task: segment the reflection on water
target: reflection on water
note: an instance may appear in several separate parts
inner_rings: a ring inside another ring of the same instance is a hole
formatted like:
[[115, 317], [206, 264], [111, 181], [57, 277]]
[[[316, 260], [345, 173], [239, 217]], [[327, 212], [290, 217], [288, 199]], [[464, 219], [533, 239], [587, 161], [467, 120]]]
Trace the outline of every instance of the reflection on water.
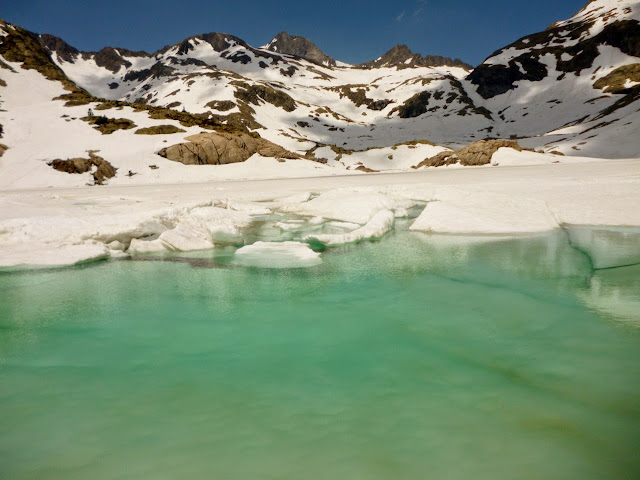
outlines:
[[[23, 479], [267, 478], [290, 479], [541, 479], [634, 478], [640, 468], [637, 444], [640, 433], [640, 310], [640, 266], [594, 271], [591, 257], [572, 246], [566, 232], [522, 238], [468, 238], [406, 232], [401, 221], [396, 231], [377, 241], [323, 251], [323, 264], [313, 268], [274, 271], [230, 266], [234, 248], [146, 259], [175, 261], [113, 261], [62, 270], [0, 274], [0, 478]], [[267, 223], [258, 226], [281, 236]]]

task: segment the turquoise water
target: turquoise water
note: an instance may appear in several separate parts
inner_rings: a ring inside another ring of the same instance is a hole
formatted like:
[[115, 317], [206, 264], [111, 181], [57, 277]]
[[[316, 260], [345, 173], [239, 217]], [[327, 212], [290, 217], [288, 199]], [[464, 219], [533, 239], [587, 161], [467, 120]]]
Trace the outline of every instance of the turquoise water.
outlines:
[[323, 252], [323, 265], [299, 270], [262, 270], [229, 266], [232, 249], [178, 258], [107, 262], [60, 270], [0, 274], [0, 479], [523, 479], [636, 479], [640, 471], [640, 325], [634, 305], [640, 305], [640, 266], [593, 271], [588, 257], [569, 246], [563, 234], [472, 244], [462, 239], [396, 232], [379, 241]]

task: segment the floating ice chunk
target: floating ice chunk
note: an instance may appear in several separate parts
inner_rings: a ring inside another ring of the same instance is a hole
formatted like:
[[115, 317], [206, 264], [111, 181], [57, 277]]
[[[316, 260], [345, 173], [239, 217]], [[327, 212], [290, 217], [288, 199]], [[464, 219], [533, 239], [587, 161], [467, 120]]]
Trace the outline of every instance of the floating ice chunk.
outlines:
[[382, 210], [373, 216], [373, 217], [365, 226], [344, 234], [319, 234], [306, 236], [304, 241], [317, 242], [327, 246], [332, 246], [341, 245], [349, 243], [353, 243], [367, 239], [380, 238], [393, 227], [395, 219], [394, 213], [388, 210]]
[[320, 225], [324, 223], [325, 223], [325, 219], [321, 216], [316, 216], [309, 220], [309, 225]]
[[194, 229], [183, 225], [177, 225], [174, 229], [165, 231], [160, 235], [159, 239], [168, 250], [177, 251], [190, 251], [206, 250], [214, 248], [208, 233], [198, 229]]
[[327, 226], [348, 230], [354, 230], [360, 228], [361, 226], [360, 224], [348, 222], [332, 221], [326, 224]]
[[110, 250], [115, 251], [124, 251], [126, 247], [122, 242], [115, 240], [107, 244], [107, 248]]
[[438, 193], [435, 201], [429, 202], [423, 211], [410, 228], [411, 230], [443, 233], [478, 234], [530, 233], [548, 231], [558, 228], [558, 224], [544, 201], [533, 199], [494, 194], [486, 194], [479, 192], [467, 192], [447, 190], [443, 193]]
[[397, 208], [411, 208], [416, 202], [403, 197], [388, 195], [369, 190], [352, 190], [340, 189], [327, 192], [305, 203], [283, 206], [280, 211], [302, 215], [321, 216], [325, 218], [355, 223], [362, 225], [366, 223], [381, 210], [393, 210]]
[[11, 268], [25, 267], [29, 266], [34, 267], [56, 267], [74, 265], [105, 259], [109, 257], [109, 252], [104, 245], [85, 244], [81, 245], [68, 245], [64, 246], [48, 244], [31, 243], [28, 245], [22, 244], [10, 246], [5, 244], [0, 251], [0, 267]]
[[394, 214], [396, 218], [405, 218], [409, 216], [409, 214], [406, 208], [404, 208], [400, 207], [400, 208], [395, 209]]
[[165, 244], [159, 239], [152, 240], [138, 239], [132, 239], [129, 248], [127, 249], [127, 253], [132, 254], [144, 254], [151, 253], [166, 252]]
[[87, 238], [110, 243], [114, 241], [118, 241], [124, 244], [128, 243], [133, 239], [160, 234], [167, 228], [155, 220], [146, 220], [140, 221], [139, 218], [116, 217], [108, 220], [109, 223], [99, 226], [97, 231], [92, 232]]
[[230, 245], [240, 245], [244, 243], [243, 235], [236, 226], [232, 225], [218, 224], [220, 225], [209, 226], [209, 231], [211, 239], [215, 244]]
[[298, 242], [255, 242], [257, 243], [243, 247], [236, 251], [235, 256], [235, 263], [239, 265], [256, 267], [261, 268], [305, 268], [315, 266], [321, 263], [320, 254], [315, 252], [306, 244]]
[[640, 229], [636, 228], [610, 227], [611, 228], [575, 226], [565, 228], [569, 236], [571, 245], [587, 254], [590, 258], [594, 268], [598, 269], [640, 264]]
[[279, 222], [275, 223], [274, 227], [278, 228], [283, 231], [293, 231], [298, 230], [304, 227], [304, 221], [300, 221], [290, 220], [292, 221], [283, 222]]

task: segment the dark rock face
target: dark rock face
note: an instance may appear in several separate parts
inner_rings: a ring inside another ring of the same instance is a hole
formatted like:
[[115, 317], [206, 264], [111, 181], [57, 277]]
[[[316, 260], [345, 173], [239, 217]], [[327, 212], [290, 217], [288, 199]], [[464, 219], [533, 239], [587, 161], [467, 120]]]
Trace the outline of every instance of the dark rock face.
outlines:
[[179, 144], [164, 148], [157, 154], [170, 160], [182, 163], [186, 165], [219, 165], [243, 162], [256, 153], [268, 157], [292, 159], [300, 158], [300, 156], [262, 138], [257, 138], [245, 133], [201, 133], [185, 138], [190, 142]]
[[60, 38], [49, 34], [44, 34], [39, 36], [40, 44], [52, 54], [56, 54], [61, 61], [73, 63], [80, 53], [80, 51], [68, 44]]
[[285, 32], [280, 32], [269, 44], [267, 48], [268, 50], [282, 54], [296, 56], [310, 61], [315, 63], [332, 67], [336, 65], [335, 60], [323, 52], [311, 41], [301, 36], [292, 36]]
[[112, 166], [109, 162], [98, 156], [93, 152], [89, 150], [89, 158], [74, 158], [65, 160], [57, 159], [49, 163], [50, 166], [59, 171], [74, 174], [80, 174], [88, 172], [95, 166], [96, 170], [92, 175], [96, 185], [102, 185], [105, 180], [115, 176], [117, 169]]
[[96, 53], [83, 53], [83, 58], [88, 58], [93, 57], [94, 60], [99, 67], [103, 67], [112, 72], [117, 73], [121, 67], [129, 68], [132, 64], [121, 56], [116, 50], [110, 47], [106, 47]]
[[239, 81], [235, 81], [231, 83], [238, 87], [233, 95], [239, 100], [243, 102], [259, 105], [261, 100], [283, 109], [288, 112], [294, 111], [297, 107], [297, 105], [293, 98], [284, 92], [275, 89], [266, 85], [252, 85]]
[[[489, 58], [502, 54], [505, 50], [512, 49], [523, 51], [505, 63], [481, 64], [467, 77], [477, 88], [478, 93], [486, 99], [505, 93], [515, 88], [515, 83], [520, 80], [539, 81], [547, 77], [547, 67], [539, 61], [542, 56], [550, 54], [556, 57], [557, 71], [579, 75], [582, 70], [591, 68], [599, 53], [598, 46], [607, 45], [618, 48], [625, 54], [640, 57], [640, 22], [633, 20], [619, 20], [606, 25], [600, 33], [573, 44], [577, 40], [584, 36], [594, 24], [595, 20], [586, 20], [559, 26], [553, 25], [543, 32], [527, 36], [492, 54]], [[562, 46], [566, 42], [572, 42], [569, 46]]]
[[150, 78], [159, 78], [164, 77], [171, 76], [176, 69], [172, 67], [165, 65], [160, 62], [158, 62], [149, 69], [129, 71], [123, 78], [124, 82], [137, 81], [144, 81]]
[[473, 67], [459, 59], [452, 59], [448, 57], [436, 56], [423, 56], [413, 52], [405, 45], [397, 45], [379, 58], [375, 60], [361, 64], [359, 68], [368, 69], [384, 67], [396, 67], [400, 69], [425, 66], [428, 67], [438, 67], [443, 66], [458, 67], [471, 70]]

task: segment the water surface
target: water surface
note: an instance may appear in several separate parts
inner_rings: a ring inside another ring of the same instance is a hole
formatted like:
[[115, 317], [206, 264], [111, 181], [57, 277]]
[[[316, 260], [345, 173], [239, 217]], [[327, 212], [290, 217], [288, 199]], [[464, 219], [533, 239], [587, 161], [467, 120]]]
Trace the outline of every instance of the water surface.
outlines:
[[640, 475], [640, 323], [634, 305], [640, 304], [640, 266], [594, 271], [589, 257], [570, 246], [564, 234], [478, 243], [459, 238], [396, 232], [375, 243], [366, 243], [323, 252], [323, 265], [307, 269], [263, 270], [230, 266], [231, 249], [157, 261], [114, 261], [60, 270], [0, 274], [0, 478], [15, 479], [428, 479], [633, 479]]

